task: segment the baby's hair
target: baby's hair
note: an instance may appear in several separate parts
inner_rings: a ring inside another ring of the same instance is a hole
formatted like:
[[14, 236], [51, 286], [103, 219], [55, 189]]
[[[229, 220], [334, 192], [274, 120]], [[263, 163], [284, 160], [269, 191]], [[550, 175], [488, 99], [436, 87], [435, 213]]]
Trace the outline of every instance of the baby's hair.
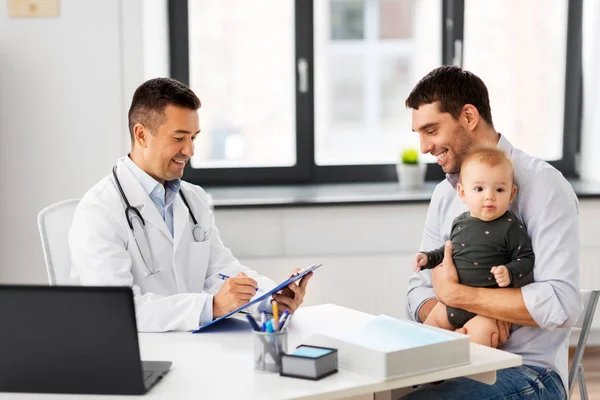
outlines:
[[[472, 162], [477, 162], [488, 166], [493, 167], [503, 164], [508, 166], [514, 175], [513, 165], [511, 160], [502, 149], [490, 144], [486, 144], [475, 148], [466, 155], [462, 162], [461, 171], [463, 170], [466, 165]], [[462, 171], [459, 177], [462, 178]]]

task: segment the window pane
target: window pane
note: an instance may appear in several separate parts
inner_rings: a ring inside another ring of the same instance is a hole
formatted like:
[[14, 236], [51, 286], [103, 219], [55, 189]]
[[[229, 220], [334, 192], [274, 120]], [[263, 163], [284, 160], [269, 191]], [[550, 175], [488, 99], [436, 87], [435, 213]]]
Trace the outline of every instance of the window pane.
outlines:
[[412, 13], [413, 1], [397, 0], [379, 0], [379, 14], [382, 16], [380, 26], [379, 34], [380, 39], [411, 39], [412, 35], [412, 27], [413, 18]]
[[190, 85], [202, 102], [200, 113], [201, 132], [197, 139], [194, 157], [191, 164], [195, 168], [231, 167], [288, 166], [296, 164], [295, 107], [294, 0], [189, 0], [189, 23]]
[[410, 84], [410, 70], [411, 66], [410, 61], [403, 57], [385, 56], [380, 59], [380, 84], [381, 104], [379, 116], [381, 123], [382, 132], [393, 135], [402, 130], [406, 129], [410, 130], [411, 121], [408, 121], [408, 126], [406, 126], [407, 122], [402, 112], [405, 108], [405, 101], [408, 94], [412, 88]]
[[350, 39], [359, 40], [364, 38], [364, 2], [361, 0], [331, 0], [331, 7], [330, 21], [331, 31], [331, 40], [343, 40]]
[[[417, 81], [428, 72], [441, 64], [441, 2], [437, 0], [378, 0], [350, 1], [314, 1], [315, 91], [315, 161], [319, 165], [387, 164], [396, 162], [401, 146], [418, 146], [418, 136], [411, 131], [411, 113], [404, 105], [404, 101]], [[364, 36], [354, 35], [336, 36], [335, 32], [355, 32], [355, 20], [332, 17], [339, 14], [341, 5], [360, 10]], [[334, 22], [340, 24], [348, 23], [353, 28], [333, 27]]]
[[330, 69], [340, 72], [331, 77], [332, 97], [337, 100], [332, 103], [332, 120], [339, 124], [344, 124], [348, 123], [352, 125], [362, 124], [364, 120], [363, 110], [364, 86], [363, 81], [355, 79], [356, 76], [361, 76], [364, 74], [365, 64], [364, 56], [360, 54], [337, 54], [330, 57]]
[[489, 0], [485, 1], [465, 0], [464, 67], [481, 77], [489, 89], [494, 126], [517, 147], [543, 159], [554, 160], [562, 158], [566, 58], [567, 14], [567, 0]]

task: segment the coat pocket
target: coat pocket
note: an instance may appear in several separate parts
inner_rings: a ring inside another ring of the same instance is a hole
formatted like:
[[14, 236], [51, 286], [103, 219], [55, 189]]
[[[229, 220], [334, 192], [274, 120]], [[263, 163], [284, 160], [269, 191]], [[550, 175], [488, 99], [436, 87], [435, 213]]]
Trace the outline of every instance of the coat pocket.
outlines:
[[203, 291], [204, 284], [206, 277], [210, 255], [210, 239], [202, 242], [192, 242], [188, 244], [188, 286], [191, 292], [200, 293]]

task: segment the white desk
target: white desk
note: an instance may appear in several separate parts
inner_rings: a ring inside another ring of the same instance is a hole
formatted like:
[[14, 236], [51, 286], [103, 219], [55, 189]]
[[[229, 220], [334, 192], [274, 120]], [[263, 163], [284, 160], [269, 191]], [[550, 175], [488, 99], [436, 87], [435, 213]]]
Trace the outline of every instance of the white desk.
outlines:
[[[474, 375], [480, 380], [489, 383], [495, 382], [495, 370], [521, 365], [522, 361], [520, 356], [471, 343], [471, 364], [389, 381], [381, 381], [344, 370], [319, 381], [312, 381], [281, 377], [277, 374], [258, 372], [253, 370], [253, 344], [251, 331], [246, 326], [234, 331], [193, 334], [184, 332], [151, 334], [143, 333], [139, 335], [142, 360], [173, 360], [171, 371], [143, 398], [168, 400], [181, 399], [334, 399], [390, 390], [454, 377]], [[362, 325], [374, 316], [334, 305], [322, 305], [299, 309], [290, 326], [288, 351], [298, 345], [306, 335], [317, 331], [326, 332], [350, 329]], [[136, 396], [103, 396], [47, 395], [0, 393], [2, 400], [43, 399], [130, 399]]]

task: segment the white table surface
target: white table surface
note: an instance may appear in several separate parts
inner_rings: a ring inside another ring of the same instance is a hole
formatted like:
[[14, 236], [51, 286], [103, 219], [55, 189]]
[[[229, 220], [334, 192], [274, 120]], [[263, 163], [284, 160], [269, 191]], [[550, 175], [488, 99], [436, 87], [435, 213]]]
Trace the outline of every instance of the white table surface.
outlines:
[[[243, 321], [224, 321], [222, 327], [228, 331], [213, 331], [196, 334], [185, 332], [161, 333], [139, 333], [142, 360], [166, 360], [174, 362], [170, 372], [143, 397], [153, 399], [333, 399], [391, 390], [454, 377], [475, 375], [476, 379], [492, 384], [495, 380], [495, 370], [521, 365], [521, 356], [471, 343], [471, 364], [387, 381], [382, 381], [340, 369], [338, 373], [318, 381], [313, 381], [282, 377], [277, 374], [253, 371], [253, 338], [249, 326]], [[357, 328], [367, 322], [374, 316], [331, 304], [301, 308], [295, 315], [289, 329], [288, 351], [301, 343], [303, 338], [314, 332], [324, 333]], [[19, 393], [1, 393], [0, 398], [4, 400], [39, 399], [130, 399], [137, 396], [91, 396], [58, 394], [50, 395]]]

